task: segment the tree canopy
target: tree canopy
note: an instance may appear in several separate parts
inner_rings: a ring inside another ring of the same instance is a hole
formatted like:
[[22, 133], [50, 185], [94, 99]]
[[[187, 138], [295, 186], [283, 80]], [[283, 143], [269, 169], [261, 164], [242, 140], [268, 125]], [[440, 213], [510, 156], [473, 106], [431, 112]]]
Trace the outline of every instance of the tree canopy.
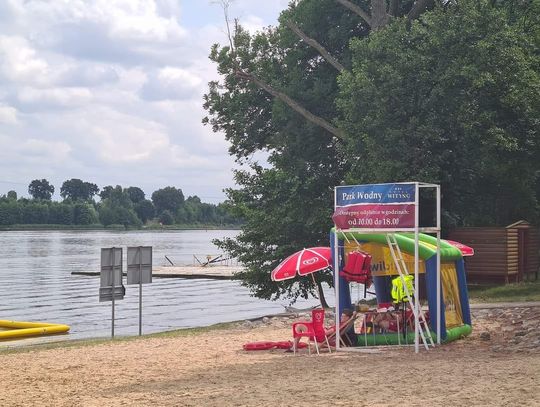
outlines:
[[88, 201], [92, 200], [94, 196], [100, 191], [97, 185], [89, 182], [85, 182], [79, 179], [74, 179], [74, 178], [64, 182], [61, 187], [60, 194], [64, 199], [70, 199], [73, 201], [81, 200], [82, 201]]
[[[485, 0], [466, 0], [458, 2], [360, 0], [305, 0], [292, 2], [281, 14], [278, 25], [251, 35], [235, 20], [229, 44], [212, 46], [210, 55], [223, 79], [210, 83], [204, 106], [209, 113], [203, 122], [224, 133], [230, 144], [230, 152], [243, 167], [234, 174], [238, 188], [227, 191], [233, 211], [247, 219], [238, 238], [219, 241], [220, 246], [239, 258], [247, 267], [241, 278], [257, 297], [267, 298], [307, 296], [314, 289], [308, 278], [273, 284], [268, 274], [285, 256], [304, 247], [327, 243], [333, 207], [333, 187], [342, 183], [367, 183], [415, 180], [442, 184], [445, 225], [501, 224], [518, 216], [538, 220], [537, 198], [539, 167], [538, 14], [531, 11], [534, 2], [496, 2]], [[330, 274], [319, 273], [320, 278], [330, 282]], [[262, 153], [266, 160], [256, 161]]]
[[34, 199], [51, 200], [53, 194], [55, 190], [54, 186], [49, 183], [46, 179], [37, 180], [37, 179], [30, 182], [28, 189], [28, 192]]
[[54, 202], [46, 198], [51, 196], [42, 194], [43, 191], [53, 191], [54, 187], [44, 180], [32, 180], [30, 191], [34, 192], [33, 200], [22, 198], [18, 199], [15, 191], [10, 191], [5, 195], [0, 196], [0, 226], [26, 225], [71, 225], [75, 226], [139, 228], [148, 223], [148, 227], [158, 227], [158, 221], [164, 225], [180, 225], [184, 227], [211, 226], [231, 227], [240, 224], [242, 219], [231, 214], [230, 207], [223, 203], [217, 205], [202, 202], [197, 196], [190, 196], [185, 201], [180, 188], [169, 187], [157, 190], [155, 196], [162, 206], [168, 205], [170, 209], [166, 209], [157, 214], [153, 202], [144, 198], [146, 194], [138, 187], [104, 186], [100, 194], [101, 201], [97, 203], [81, 192], [77, 192], [77, 188], [85, 189], [85, 184], [90, 185], [90, 191], [95, 193], [97, 186], [75, 179], [69, 180], [63, 183], [65, 198], [62, 202]]
[[158, 213], [160, 213], [166, 210], [170, 211], [171, 213], [175, 213], [180, 208], [184, 201], [184, 197], [183, 193], [181, 189], [170, 186], [154, 191], [151, 198], [154, 205]]

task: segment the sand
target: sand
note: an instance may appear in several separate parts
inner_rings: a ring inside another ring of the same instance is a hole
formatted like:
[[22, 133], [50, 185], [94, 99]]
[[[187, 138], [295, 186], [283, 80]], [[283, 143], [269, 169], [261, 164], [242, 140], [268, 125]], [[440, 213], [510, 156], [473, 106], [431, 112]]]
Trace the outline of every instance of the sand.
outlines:
[[[273, 319], [264, 324], [238, 324], [230, 328], [186, 336], [118, 341], [89, 346], [34, 350], [21, 353], [1, 353], [0, 406], [297, 406], [456, 406], [540, 406], [540, 352], [538, 347], [519, 348], [513, 339], [514, 331], [501, 329], [501, 320], [485, 313], [474, 319], [476, 329], [469, 338], [416, 354], [409, 348], [380, 349], [375, 353], [355, 353], [345, 352], [308, 356], [306, 350], [297, 356], [280, 350], [248, 352], [242, 350], [242, 344], [250, 341], [290, 339], [290, 319]], [[528, 329], [540, 339], [540, 328], [532, 322]]]

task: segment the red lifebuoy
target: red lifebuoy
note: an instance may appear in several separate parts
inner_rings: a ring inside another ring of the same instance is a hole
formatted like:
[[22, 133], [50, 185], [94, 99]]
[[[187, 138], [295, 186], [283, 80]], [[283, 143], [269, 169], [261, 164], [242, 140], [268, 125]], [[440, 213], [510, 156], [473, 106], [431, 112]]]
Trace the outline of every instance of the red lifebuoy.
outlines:
[[[247, 351], [265, 350], [269, 350], [274, 348], [281, 349], [292, 349], [293, 343], [292, 341], [280, 341], [276, 342], [268, 341], [260, 341], [258, 342], [247, 343], [243, 345], [243, 349]], [[305, 348], [309, 345], [303, 342], [298, 342], [298, 349]]]
[[260, 341], [262, 342], [257, 342], [247, 343], [243, 345], [243, 349], [247, 351], [263, 350], [267, 350], [271, 349], [275, 347], [275, 342], [265, 341]]
[[292, 341], [279, 341], [281, 342], [276, 342], [274, 343], [276, 348], [279, 349], [291, 349], [293, 345]]

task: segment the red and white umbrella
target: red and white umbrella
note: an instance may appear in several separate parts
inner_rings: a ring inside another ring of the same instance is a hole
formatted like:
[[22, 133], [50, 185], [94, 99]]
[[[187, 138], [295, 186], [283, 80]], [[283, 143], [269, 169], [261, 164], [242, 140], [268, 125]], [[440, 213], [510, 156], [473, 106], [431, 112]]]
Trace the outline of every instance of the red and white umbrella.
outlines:
[[271, 273], [271, 279], [274, 281], [281, 281], [294, 278], [297, 274], [303, 276], [331, 267], [331, 257], [332, 255], [330, 247], [314, 247], [312, 248], [307, 248], [293, 254], [281, 262]]

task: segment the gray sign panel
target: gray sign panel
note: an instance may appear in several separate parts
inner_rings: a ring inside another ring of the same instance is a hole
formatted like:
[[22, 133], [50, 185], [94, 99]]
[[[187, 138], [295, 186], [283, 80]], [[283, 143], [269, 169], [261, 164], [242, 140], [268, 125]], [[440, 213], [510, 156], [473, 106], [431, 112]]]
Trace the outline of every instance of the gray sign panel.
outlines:
[[[100, 287], [99, 290], [99, 301], [102, 302], [108, 301], [112, 301], [112, 286], [108, 287]], [[115, 290], [115, 295], [114, 299], [117, 300], [121, 300], [124, 298], [125, 294], [126, 291], [124, 286], [116, 286], [114, 292]]]
[[144, 284], [152, 282], [152, 246], [141, 246], [139, 247], [128, 247], [127, 256], [127, 284]]
[[115, 285], [114, 294], [115, 292], [114, 299], [123, 299], [125, 292], [123, 285], [122, 266], [122, 248], [101, 248], [101, 262], [100, 285], [100, 301], [112, 301], [112, 292], [113, 280]]

